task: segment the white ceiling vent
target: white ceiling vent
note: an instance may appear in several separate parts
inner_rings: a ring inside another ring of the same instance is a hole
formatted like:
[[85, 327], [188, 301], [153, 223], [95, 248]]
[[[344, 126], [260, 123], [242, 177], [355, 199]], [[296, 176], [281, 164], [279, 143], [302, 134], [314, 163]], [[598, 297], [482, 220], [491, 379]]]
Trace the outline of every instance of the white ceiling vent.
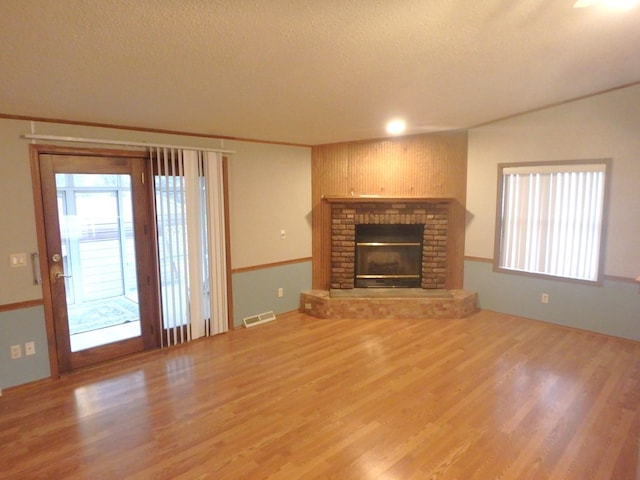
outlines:
[[243, 318], [243, 323], [246, 328], [252, 327], [261, 324], [277, 319], [273, 311], [268, 311], [270, 312], [266, 312], [256, 315]]

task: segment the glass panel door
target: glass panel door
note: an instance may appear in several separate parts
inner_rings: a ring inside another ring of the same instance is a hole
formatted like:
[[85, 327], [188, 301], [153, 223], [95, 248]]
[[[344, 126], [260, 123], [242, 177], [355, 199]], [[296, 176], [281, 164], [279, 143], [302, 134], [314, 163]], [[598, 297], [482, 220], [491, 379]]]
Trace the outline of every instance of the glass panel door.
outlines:
[[137, 284], [130, 176], [113, 174], [56, 174], [56, 183], [68, 317], [70, 347], [73, 352], [139, 336], [141, 335]]
[[45, 283], [50, 292], [45, 301], [50, 302], [50, 324], [54, 333], [58, 368], [62, 372], [159, 346], [157, 262], [151, 185], [145, 184], [145, 160], [141, 157], [39, 154], [39, 169], [48, 271]]

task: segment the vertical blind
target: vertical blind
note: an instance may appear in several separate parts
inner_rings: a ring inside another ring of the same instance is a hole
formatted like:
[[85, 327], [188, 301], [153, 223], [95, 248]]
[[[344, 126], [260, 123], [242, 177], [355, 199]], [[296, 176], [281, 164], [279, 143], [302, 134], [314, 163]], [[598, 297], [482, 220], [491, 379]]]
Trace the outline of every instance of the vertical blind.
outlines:
[[597, 281], [599, 274], [599, 260], [604, 204], [605, 172], [606, 164], [584, 164], [508, 167], [502, 169], [502, 208], [499, 267], [509, 269], [584, 280]]
[[156, 148], [151, 151], [154, 164], [154, 179], [160, 272], [160, 292], [163, 329], [162, 342], [164, 346], [182, 343], [204, 336], [213, 335], [227, 331], [227, 319], [228, 313], [222, 162], [221, 153], [165, 148]]

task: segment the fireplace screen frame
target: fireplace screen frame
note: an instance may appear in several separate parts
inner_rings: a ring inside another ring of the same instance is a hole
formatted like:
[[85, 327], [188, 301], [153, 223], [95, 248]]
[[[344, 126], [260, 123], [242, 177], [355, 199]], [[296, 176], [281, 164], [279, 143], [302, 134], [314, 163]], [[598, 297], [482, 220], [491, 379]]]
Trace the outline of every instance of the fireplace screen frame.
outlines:
[[356, 288], [420, 288], [422, 281], [423, 232], [425, 226], [418, 224], [402, 225], [356, 225], [354, 284]]

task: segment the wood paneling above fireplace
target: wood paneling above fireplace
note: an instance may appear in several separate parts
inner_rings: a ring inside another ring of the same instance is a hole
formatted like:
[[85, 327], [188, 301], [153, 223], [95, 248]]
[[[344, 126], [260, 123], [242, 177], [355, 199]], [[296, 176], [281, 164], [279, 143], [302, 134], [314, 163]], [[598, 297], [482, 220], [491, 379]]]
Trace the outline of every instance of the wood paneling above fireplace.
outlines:
[[467, 131], [418, 135], [398, 138], [317, 146], [312, 148], [312, 173], [313, 277], [312, 284], [314, 289], [327, 290], [331, 287], [331, 206], [333, 202], [343, 201], [348, 204], [359, 202], [375, 202], [381, 199], [397, 202], [448, 201], [448, 226], [446, 280], [446, 288], [451, 289], [463, 288], [463, 272], [467, 158]]

